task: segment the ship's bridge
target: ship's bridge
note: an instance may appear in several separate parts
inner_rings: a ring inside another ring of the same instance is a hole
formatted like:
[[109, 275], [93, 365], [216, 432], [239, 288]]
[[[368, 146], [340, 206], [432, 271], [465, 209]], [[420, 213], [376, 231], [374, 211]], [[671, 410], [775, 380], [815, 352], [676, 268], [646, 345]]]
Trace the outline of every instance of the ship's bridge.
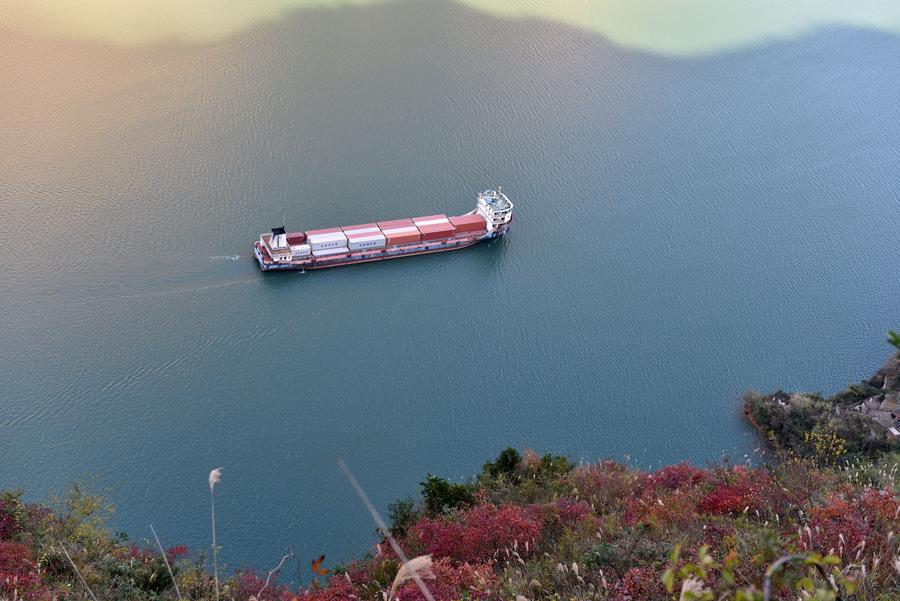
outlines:
[[496, 232], [502, 233], [508, 226], [512, 219], [513, 211], [513, 205], [506, 195], [498, 188], [498, 190], [489, 190], [479, 193], [477, 201], [476, 209], [486, 220], [490, 229]]

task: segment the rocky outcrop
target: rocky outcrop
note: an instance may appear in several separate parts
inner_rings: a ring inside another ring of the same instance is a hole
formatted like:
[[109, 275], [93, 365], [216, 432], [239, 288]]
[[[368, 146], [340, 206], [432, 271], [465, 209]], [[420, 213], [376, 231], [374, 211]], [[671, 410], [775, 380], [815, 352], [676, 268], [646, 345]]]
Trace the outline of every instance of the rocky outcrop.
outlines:
[[900, 352], [891, 356], [872, 377], [857, 384], [853, 384], [834, 396], [825, 398], [817, 394], [776, 392], [767, 394], [749, 393], [744, 396], [744, 413], [749, 422], [762, 433], [776, 449], [795, 455], [806, 456], [820, 452], [822, 446], [816, 447], [815, 440], [826, 434], [835, 434], [846, 443], [845, 456], [876, 457], [885, 452], [900, 450]]
[[878, 370], [867, 382], [870, 385], [881, 389], [887, 393], [893, 393], [896, 398], [900, 392], [900, 353], [897, 353], [888, 360], [883, 367]]

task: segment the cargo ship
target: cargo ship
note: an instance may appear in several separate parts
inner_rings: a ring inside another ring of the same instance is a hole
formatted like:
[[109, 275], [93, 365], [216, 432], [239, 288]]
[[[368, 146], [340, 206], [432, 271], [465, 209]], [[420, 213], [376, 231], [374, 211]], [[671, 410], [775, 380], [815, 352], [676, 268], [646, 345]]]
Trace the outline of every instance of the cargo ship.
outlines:
[[463, 215], [448, 217], [442, 214], [296, 232], [288, 232], [284, 226], [271, 229], [271, 233], [264, 233], [254, 244], [254, 255], [262, 271], [318, 269], [377, 261], [415, 255], [457, 250], [503, 235], [508, 229], [513, 219], [513, 205], [498, 187], [498, 191], [487, 190], [478, 194], [475, 209]]

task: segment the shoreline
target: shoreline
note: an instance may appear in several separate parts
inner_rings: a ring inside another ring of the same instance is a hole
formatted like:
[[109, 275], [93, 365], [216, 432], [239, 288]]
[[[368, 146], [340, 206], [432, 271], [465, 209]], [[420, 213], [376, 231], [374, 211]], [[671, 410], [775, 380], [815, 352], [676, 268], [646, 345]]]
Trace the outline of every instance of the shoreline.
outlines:
[[842, 459], [864, 458], [876, 460], [884, 454], [900, 452], [900, 352], [892, 354], [869, 378], [848, 386], [841, 391], [827, 398], [817, 393], [776, 391], [763, 394], [756, 391], [749, 391], [742, 396], [742, 414], [749, 426], [759, 434], [777, 455], [788, 456], [813, 454], [821, 461], [836, 461]]

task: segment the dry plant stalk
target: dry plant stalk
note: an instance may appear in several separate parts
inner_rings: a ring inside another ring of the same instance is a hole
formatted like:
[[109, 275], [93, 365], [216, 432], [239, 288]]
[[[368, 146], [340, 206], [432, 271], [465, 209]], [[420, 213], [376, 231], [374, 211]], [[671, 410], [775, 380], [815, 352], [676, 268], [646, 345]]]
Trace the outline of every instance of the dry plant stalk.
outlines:
[[219, 586], [217, 562], [216, 524], [215, 513], [215, 497], [214, 493], [215, 485], [219, 483], [221, 478], [221, 468], [216, 468], [211, 471], [208, 478], [211, 500], [211, 519], [212, 547], [214, 567], [215, 599], [219, 601]]
[[[409, 560], [397, 541], [391, 533], [385, 522], [343, 460], [338, 460], [338, 464], [359, 497], [369, 512], [382, 534], [389, 542], [391, 546], [404, 565], [408, 563]], [[412, 576], [418, 587], [427, 601], [435, 601], [433, 596], [418, 573], [413, 571]]]

